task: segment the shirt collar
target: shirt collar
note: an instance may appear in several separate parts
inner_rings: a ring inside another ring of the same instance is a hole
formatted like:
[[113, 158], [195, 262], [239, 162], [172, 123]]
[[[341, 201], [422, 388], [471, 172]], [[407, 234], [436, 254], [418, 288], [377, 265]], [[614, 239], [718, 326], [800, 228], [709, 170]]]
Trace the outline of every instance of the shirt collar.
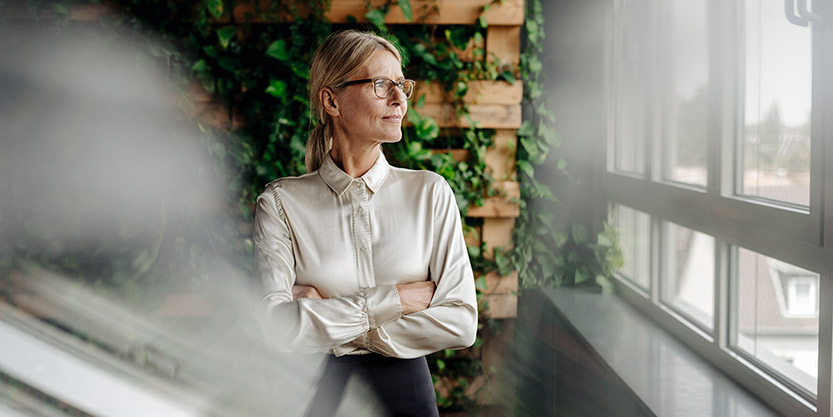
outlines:
[[[353, 182], [355, 180], [338, 167], [332, 159], [329, 151], [323, 161], [318, 171], [320, 176], [332, 191], [341, 196]], [[372, 167], [363, 175], [359, 177], [370, 189], [374, 193], [378, 192], [390, 172], [390, 167], [380, 148], [378, 158]]]

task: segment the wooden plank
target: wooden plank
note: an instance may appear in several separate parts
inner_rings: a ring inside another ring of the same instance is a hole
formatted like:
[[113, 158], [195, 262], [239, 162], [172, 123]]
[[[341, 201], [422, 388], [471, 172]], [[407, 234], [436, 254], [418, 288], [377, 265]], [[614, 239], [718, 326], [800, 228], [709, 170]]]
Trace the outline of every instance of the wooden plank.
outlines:
[[488, 168], [492, 170], [492, 174], [495, 179], [504, 181], [507, 180], [516, 180], [515, 155], [515, 151], [517, 143], [517, 138], [516, 131], [511, 129], [497, 129], [493, 139], [494, 145], [486, 150], [485, 161]]
[[470, 158], [471, 154], [468, 150], [462, 149], [431, 149], [430, 151], [434, 154], [450, 153], [452, 157], [455, 161], [461, 162], [466, 161]]
[[517, 296], [508, 294], [487, 294], [482, 296], [479, 302], [479, 310], [484, 317], [489, 317], [493, 319], [508, 318], [512, 318], [517, 317]]
[[513, 271], [509, 276], [501, 276], [497, 271], [492, 271], [485, 275], [486, 284], [487, 288], [481, 290], [481, 294], [498, 294], [517, 295], [519, 279], [517, 271]]
[[[523, 99], [523, 87], [521, 82], [517, 82], [510, 84], [504, 81], [470, 81], [468, 84], [468, 91], [463, 101], [470, 104], [487, 105], [495, 104], [498, 105], [511, 105], [520, 104]], [[449, 103], [450, 94], [444, 91], [438, 82], [430, 83], [418, 80], [417, 85], [411, 100], [414, 101], [419, 99], [420, 95], [425, 94], [425, 103], [430, 104]]]
[[485, 218], [482, 228], [482, 239], [486, 244], [486, 251], [483, 256], [489, 259], [494, 259], [494, 248], [499, 247], [506, 249], [510, 247], [515, 223], [515, 219], [511, 217], [506, 218]]
[[109, 17], [114, 17], [118, 15], [114, 5], [109, 2], [103, 2], [99, 4], [79, 4], [71, 6], [70, 11], [70, 20], [84, 22], [88, 22], [97, 21], [106, 16]]
[[520, 62], [521, 40], [521, 26], [491, 26], [487, 29], [486, 46], [486, 51], [487, 59], [492, 58], [493, 54], [497, 56], [501, 65], [510, 65], [516, 69]]
[[208, 102], [213, 101], [213, 96], [205, 90], [201, 81], [196, 79], [190, 82], [188, 88], [191, 99], [194, 103]]
[[474, 227], [474, 230], [464, 234], [464, 238], [467, 246], [471, 246], [480, 247], [481, 243], [482, 227], [478, 225]]
[[191, 116], [195, 117], [211, 125], [223, 130], [228, 131], [231, 126], [231, 119], [228, 108], [223, 103], [213, 101], [211, 102], [200, 102], [194, 103], [194, 110]]
[[[490, 10], [482, 14], [489, 25], [508, 25], [519, 26], [523, 24], [525, 11], [524, 0], [505, 0], [500, 4], [491, 4], [493, 0], [411, 0], [414, 21], [407, 21], [398, 6], [392, 7], [386, 17], [386, 24], [417, 24], [472, 25], [476, 23], [485, 5], [491, 5]], [[333, 0], [329, 11], [325, 12], [325, 18], [334, 23], [348, 23], [348, 17], [352, 16], [358, 23], [366, 23], [365, 14], [371, 9], [377, 9], [385, 4], [387, 0], [369, 0], [370, 9], [367, 8], [368, 0]], [[254, 8], [254, 1], [242, 0], [236, 5], [233, 12], [235, 21], [245, 23], [247, 14], [252, 17], [252, 22], [261, 23], [286, 22], [290, 17], [283, 13], [272, 16], [262, 16], [263, 12], [268, 10], [270, 1], [260, 1], [257, 13]], [[299, 7], [302, 16], [306, 16], [309, 11]]]
[[[478, 105], [469, 105], [469, 114], [479, 128], [508, 129], [516, 129], [520, 127], [522, 122], [521, 105]], [[467, 118], [463, 117], [457, 117], [456, 108], [450, 104], [426, 104], [423, 108], [418, 110], [420, 115], [431, 117], [438, 123], [440, 127], [465, 127], [469, 126], [469, 122]]]
[[478, 207], [474, 206], [469, 206], [467, 217], [513, 217], [515, 218], [520, 216], [520, 208], [519, 204], [510, 200], [520, 199], [520, 184], [513, 181], [504, 181], [497, 187], [505, 192], [503, 196], [492, 197], [487, 199], [483, 206]]

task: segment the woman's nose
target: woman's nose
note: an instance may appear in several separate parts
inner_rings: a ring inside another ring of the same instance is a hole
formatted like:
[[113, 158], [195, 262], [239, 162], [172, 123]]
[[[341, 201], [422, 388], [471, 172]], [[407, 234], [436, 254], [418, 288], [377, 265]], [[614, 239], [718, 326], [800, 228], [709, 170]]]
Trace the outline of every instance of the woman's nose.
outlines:
[[398, 86], [394, 86], [392, 94], [390, 96], [391, 104], [401, 104], [407, 100], [407, 98], [404, 92], [402, 87]]

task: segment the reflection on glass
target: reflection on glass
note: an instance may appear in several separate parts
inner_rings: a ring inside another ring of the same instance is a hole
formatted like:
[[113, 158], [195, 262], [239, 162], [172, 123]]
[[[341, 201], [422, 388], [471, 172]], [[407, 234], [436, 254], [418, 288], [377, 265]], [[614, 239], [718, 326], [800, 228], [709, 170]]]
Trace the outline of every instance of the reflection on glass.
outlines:
[[663, 55], [666, 59], [667, 65], [666, 73], [667, 85], [664, 101], [668, 104], [663, 112], [664, 133], [663, 138], [663, 179], [705, 187], [707, 183], [708, 114], [709, 55], [708, 42], [707, 2], [703, 0], [675, 0], [668, 3], [668, 24], [666, 32]]
[[714, 293], [714, 270], [715, 260], [714, 255], [715, 241], [714, 237], [668, 222], [664, 222], [662, 230], [662, 251], [661, 298], [663, 302], [671, 306], [676, 310], [708, 329], [713, 329]]
[[817, 393], [818, 349], [818, 331], [819, 327], [818, 304], [819, 275], [795, 266], [739, 247], [737, 253], [738, 264], [737, 273], [738, 286], [734, 298], [733, 312], [737, 322], [737, 330], [734, 345], [813, 394]]
[[810, 128], [812, 77], [811, 27], [796, 26], [786, 20], [783, 2], [745, 1], [745, 86], [743, 135], [739, 138], [742, 142], [742, 170], [739, 181], [740, 194], [791, 203], [805, 206], [809, 205], [810, 159]]
[[642, 1], [625, 2], [617, 14], [616, 31], [617, 35], [614, 39], [615, 57], [613, 61], [613, 127], [613, 164], [615, 170], [643, 175], [645, 167], [645, 108], [644, 93], [646, 89], [645, 76], [646, 78], [645, 63], [647, 39], [646, 24], [641, 20], [644, 20], [646, 6]]
[[650, 245], [650, 217], [645, 213], [620, 205], [614, 205], [611, 214], [612, 222], [617, 228], [624, 262], [618, 273], [644, 290], [648, 290], [650, 286], [649, 255]]

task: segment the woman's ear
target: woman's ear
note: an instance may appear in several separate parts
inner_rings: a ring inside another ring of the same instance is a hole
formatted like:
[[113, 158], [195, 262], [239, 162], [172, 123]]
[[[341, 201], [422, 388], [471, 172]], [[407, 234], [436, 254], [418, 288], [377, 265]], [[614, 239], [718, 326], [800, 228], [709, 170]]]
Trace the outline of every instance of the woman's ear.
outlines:
[[339, 104], [336, 96], [332, 90], [328, 87], [323, 87], [319, 92], [319, 99], [322, 104], [324, 111], [332, 117], [339, 117]]

